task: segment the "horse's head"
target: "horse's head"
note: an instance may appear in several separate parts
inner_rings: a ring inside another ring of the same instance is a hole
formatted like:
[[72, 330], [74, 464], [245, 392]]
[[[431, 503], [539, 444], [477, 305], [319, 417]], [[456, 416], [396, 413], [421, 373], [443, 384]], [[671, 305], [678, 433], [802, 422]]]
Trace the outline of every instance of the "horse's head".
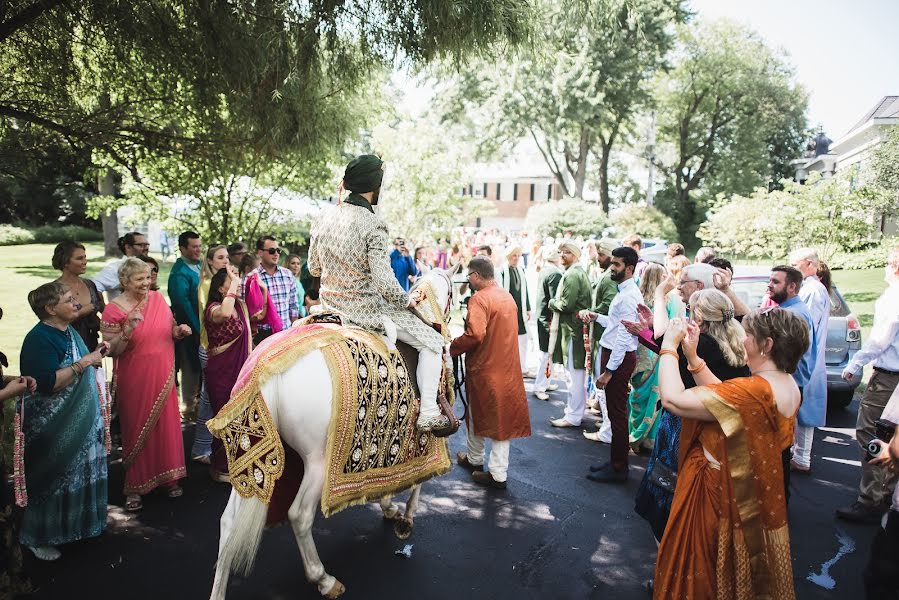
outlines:
[[453, 269], [447, 270], [435, 268], [417, 280], [410, 291], [410, 295], [417, 290], [422, 290], [425, 295], [424, 300], [420, 302], [416, 308], [420, 315], [430, 322], [444, 327], [448, 327], [449, 315], [452, 305], [454, 292], [452, 282], [452, 276], [458, 272], [460, 265], [456, 265]]

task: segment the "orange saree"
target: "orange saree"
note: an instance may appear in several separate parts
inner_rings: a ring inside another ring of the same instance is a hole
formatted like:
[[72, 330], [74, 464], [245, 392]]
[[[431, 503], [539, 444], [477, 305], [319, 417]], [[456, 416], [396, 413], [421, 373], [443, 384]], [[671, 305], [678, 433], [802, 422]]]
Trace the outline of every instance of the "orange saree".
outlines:
[[[670, 518], [659, 548], [654, 581], [654, 598], [685, 600], [707, 599], [734, 600], [752, 599], [793, 600], [794, 593], [781, 459], [781, 439], [789, 421], [778, 412], [770, 385], [761, 376], [735, 379], [697, 389], [703, 396], [703, 403], [716, 419], [713, 423], [683, 418], [680, 442], [680, 466]], [[717, 465], [707, 458], [706, 453], [718, 461]]]

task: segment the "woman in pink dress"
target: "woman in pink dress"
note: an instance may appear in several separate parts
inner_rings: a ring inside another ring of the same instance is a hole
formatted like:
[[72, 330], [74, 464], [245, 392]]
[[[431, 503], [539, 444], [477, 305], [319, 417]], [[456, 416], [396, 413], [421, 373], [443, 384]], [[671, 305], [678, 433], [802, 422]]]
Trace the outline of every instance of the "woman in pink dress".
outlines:
[[105, 307], [102, 317], [101, 330], [105, 341], [111, 344], [109, 355], [114, 357], [114, 396], [121, 424], [125, 478], [126, 510], [135, 511], [142, 509], [141, 496], [163, 485], [169, 498], [177, 498], [183, 494], [177, 481], [186, 476], [183, 444], [174, 372], [174, 341], [190, 335], [190, 327], [176, 324], [169, 306], [158, 292], [150, 291], [150, 270], [147, 264], [135, 258], [129, 258], [120, 265], [119, 277], [123, 293]]

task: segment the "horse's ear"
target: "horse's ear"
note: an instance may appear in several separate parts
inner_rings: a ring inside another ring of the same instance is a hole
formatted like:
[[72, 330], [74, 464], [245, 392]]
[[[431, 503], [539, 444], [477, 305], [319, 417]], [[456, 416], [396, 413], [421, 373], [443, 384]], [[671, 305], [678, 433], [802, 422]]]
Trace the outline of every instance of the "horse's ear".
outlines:
[[449, 272], [451, 276], [455, 275], [459, 273], [462, 267], [462, 263], [461, 261], [457, 263], [456, 264]]

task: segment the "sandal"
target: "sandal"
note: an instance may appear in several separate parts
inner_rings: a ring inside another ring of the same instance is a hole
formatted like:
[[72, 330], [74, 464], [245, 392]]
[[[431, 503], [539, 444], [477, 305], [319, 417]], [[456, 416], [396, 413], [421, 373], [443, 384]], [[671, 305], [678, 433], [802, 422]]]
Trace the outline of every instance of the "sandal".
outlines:
[[140, 495], [129, 495], [126, 497], [125, 510], [129, 512], [136, 512], [142, 510], [142, 501]]
[[168, 498], [173, 499], [180, 498], [183, 494], [183, 488], [176, 484], [168, 488], [167, 494]]

